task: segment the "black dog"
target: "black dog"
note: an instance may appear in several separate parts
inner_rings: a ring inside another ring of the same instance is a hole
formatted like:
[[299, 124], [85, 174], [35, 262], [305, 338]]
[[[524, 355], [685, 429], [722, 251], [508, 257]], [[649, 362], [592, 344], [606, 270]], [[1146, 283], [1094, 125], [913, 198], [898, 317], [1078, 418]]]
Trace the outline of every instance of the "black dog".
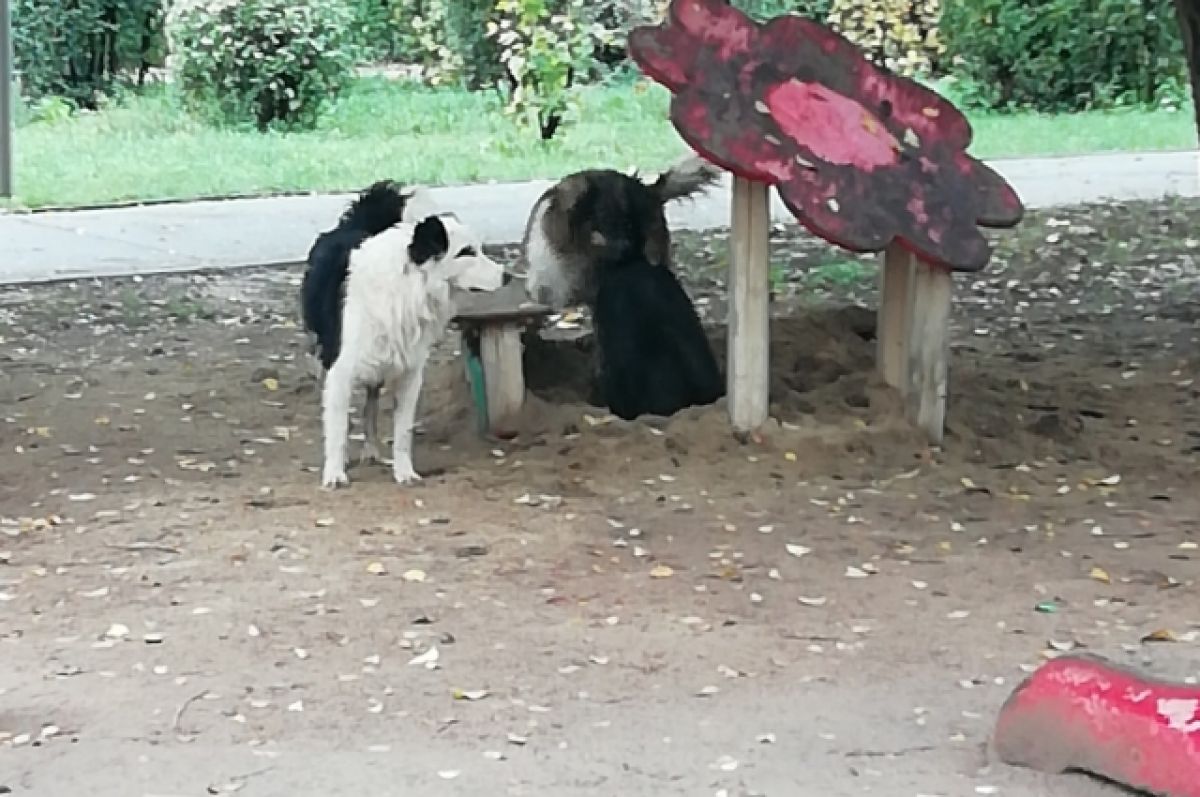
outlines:
[[711, 404], [724, 395], [724, 382], [694, 306], [673, 273], [665, 266], [655, 267], [636, 256], [608, 263], [597, 271], [598, 285], [592, 312], [600, 363], [598, 378], [601, 395], [612, 413], [628, 421], [645, 414], [669, 416], [686, 407]]
[[619, 417], [629, 420], [648, 413], [667, 417], [687, 407], [712, 403], [724, 394], [723, 381], [703, 328], [687, 294], [671, 270], [670, 237], [664, 212], [666, 203], [695, 195], [719, 179], [719, 172], [698, 158], [688, 158], [650, 182], [606, 168], [570, 174], [545, 192], [531, 212], [523, 243], [523, 255], [529, 270], [527, 289], [532, 297], [557, 308], [583, 302], [592, 312], [597, 348], [596, 377], [598, 400]]

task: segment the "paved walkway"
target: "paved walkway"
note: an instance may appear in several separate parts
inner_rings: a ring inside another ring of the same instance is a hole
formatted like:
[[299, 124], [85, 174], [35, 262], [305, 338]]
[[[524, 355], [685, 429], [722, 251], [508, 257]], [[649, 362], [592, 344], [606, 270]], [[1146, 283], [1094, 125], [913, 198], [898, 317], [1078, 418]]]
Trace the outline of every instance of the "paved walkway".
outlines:
[[[332, 225], [348, 200], [345, 194], [138, 206], [114, 209], [0, 215], [0, 284], [302, 262], [315, 235]], [[1152, 199], [1168, 194], [1200, 197], [1200, 152], [1100, 155], [1050, 159], [993, 161], [992, 165], [1011, 181], [1030, 208], [1113, 199]], [[512, 242], [520, 238], [528, 212], [548, 182], [441, 187], [434, 191], [441, 201], [479, 229], [487, 242]], [[670, 210], [670, 222], [677, 227], [704, 229], [728, 224], [728, 184], [693, 203], [676, 203]], [[780, 219], [787, 214], [775, 199]]]

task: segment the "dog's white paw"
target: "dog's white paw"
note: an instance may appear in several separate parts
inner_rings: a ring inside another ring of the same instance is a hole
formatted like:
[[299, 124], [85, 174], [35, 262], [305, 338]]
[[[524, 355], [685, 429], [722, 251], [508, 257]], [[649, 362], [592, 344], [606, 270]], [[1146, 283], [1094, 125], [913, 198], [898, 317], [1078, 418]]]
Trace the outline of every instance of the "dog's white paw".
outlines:
[[349, 480], [343, 468], [327, 465], [324, 469], [322, 477], [322, 487], [326, 489], [335, 489], [349, 484]]
[[380, 449], [374, 443], [366, 442], [361, 448], [358, 462], [363, 465], [367, 465], [377, 463], [382, 461]]
[[421, 477], [410, 464], [395, 465], [393, 471], [393, 475], [396, 482], [401, 485], [410, 485], [421, 481]]

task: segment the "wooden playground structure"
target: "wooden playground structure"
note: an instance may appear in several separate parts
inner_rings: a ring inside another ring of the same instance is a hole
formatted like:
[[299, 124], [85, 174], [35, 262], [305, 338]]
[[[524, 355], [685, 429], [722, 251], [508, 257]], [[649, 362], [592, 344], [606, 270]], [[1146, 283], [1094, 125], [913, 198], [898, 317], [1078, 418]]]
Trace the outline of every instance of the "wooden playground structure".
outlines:
[[882, 252], [882, 287], [878, 319], [878, 370], [905, 398], [909, 417], [937, 444], [942, 441], [948, 388], [948, 343], [953, 271], [978, 272], [989, 262], [990, 248], [977, 226], [1004, 228], [1020, 223], [1024, 207], [1014, 191], [996, 172], [966, 153], [972, 134], [968, 121], [954, 106], [928, 88], [874, 66], [846, 39], [812, 20], [789, 14], [761, 24], [721, 0], [674, 0], [662, 25], [638, 28], [630, 34], [629, 52], [646, 74], [672, 91], [671, 121], [695, 152], [734, 174], [731, 225], [729, 340], [727, 379], [731, 424], [746, 433], [766, 422], [769, 410], [769, 189], [774, 185], [786, 206], [812, 233], [853, 252]]

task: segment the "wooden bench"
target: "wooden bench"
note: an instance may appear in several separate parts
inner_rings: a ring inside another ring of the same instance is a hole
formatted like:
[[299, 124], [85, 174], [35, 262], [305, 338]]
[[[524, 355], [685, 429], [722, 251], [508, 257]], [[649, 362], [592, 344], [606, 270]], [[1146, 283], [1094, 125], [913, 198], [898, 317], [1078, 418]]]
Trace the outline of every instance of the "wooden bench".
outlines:
[[522, 331], [528, 326], [541, 324], [553, 311], [546, 306], [522, 300], [521, 292], [505, 289], [463, 302], [453, 320], [461, 330], [463, 356], [475, 407], [480, 432], [502, 438], [510, 438], [516, 434], [516, 423], [523, 407], [526, 392], [523, 365]]

